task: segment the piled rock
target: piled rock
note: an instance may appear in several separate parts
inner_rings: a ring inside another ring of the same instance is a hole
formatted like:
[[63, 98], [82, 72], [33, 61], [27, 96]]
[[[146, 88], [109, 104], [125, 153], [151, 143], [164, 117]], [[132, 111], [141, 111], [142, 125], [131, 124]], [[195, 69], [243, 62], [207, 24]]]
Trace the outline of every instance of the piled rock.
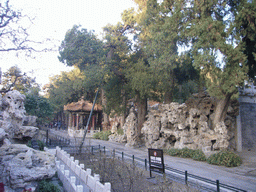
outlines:
[[4, 144], [0, 149], [0, 161], [1, 159], [0, 170], [1, 176], [0, 180], [6, 187], [11, 186], [12, 189], [22, 189], [31, 187], [36, 185], [36, 182], [43, 179], [50, 178], [54, 176], [56, 171], [55, 162], [54, 160], [55, 156], [47, 152], [35, 150], [25, 145], [19, 144]]
[[[0, 183], [4, 184], [6, 191], [22, 191], [22, 189], [30, 187], [35, 188], [38, 181], [49, 178], [53, 177], [56, 171], [55, 164], [54, 155], [52, 155], [47, 152], [35, 150], [24, 145], [20, 144], [26, 141], [30, 140], [37, 134], [39, 129], [33, 126], [36, 118], [27, 118], [27, 124], [32, 126], [23, 126], [25, 116], [25, 112], [24, 103], [25, 96], [16, 91], [17, 90], [6, 93], [2, 98], [0, 94], [0, 176]], [[19, 144], [13, 144], [18, 142]]]
[[148, 113], [147, 121], [144, 124], [142, 130], [143, 137], [146, 147], [157, 148], [179, 148], [202, 149], [206, 154], [212, 151], [223, 150], [223, 149], [234, 148], [235, 119], [238, 114], [238, 106], [236, 102], [233, 102], [231, 106], [229, 107], [227, 117], [224, 122], [217, 123], [216, 127], [212, 127], [212, 122], [216, 105], [216, 100], [205, 93], [196, 94], [185, 104], [172, 103], [170, 104], [163, 104], [159, 105], [158, 109], [151, 109]]
[[124, 135], [118, 135], [117, 130], [117, 123], [112, 125], [112, 133], [113, 133], [109, 138], [110, 141], [115, 141], [121, 143], [126, 143], [126, 146], [131, 147], [136, 147], [139, 145], [139, 141], [138, 126], [138, 122], [136, 113], [134, 108], [133, 106], [130, 110], [129, 114], [126, 119], [125, 122], [124, 126], [122, 127]]

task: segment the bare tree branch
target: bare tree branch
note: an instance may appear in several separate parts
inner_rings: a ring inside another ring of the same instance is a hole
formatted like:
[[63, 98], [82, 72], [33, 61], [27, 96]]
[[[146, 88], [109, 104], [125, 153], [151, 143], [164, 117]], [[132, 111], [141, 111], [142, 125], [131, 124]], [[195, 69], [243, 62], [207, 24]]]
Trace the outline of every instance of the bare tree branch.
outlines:
[[25, 51], [27, 56], [28, 56], [33, 52], [39, 52], [52, 51], [53, 48], [35, 48], [36, 46], [41, 45], [47, 41], [51, 41], [48, 39], [43, 42], [40, 42], [32, 40], [28, 37], [30, 37], [26, 27], [25, 27], [20, 24], [22, 20], [27, 19], [32, 25], [33, 23], [33, 19], [26, 15], [24, 15], [19, 11], [14, 10], [9, 4], [9, 0], [5, 0], [7, 2], [0, 4], [0, 52], [19, 51]]

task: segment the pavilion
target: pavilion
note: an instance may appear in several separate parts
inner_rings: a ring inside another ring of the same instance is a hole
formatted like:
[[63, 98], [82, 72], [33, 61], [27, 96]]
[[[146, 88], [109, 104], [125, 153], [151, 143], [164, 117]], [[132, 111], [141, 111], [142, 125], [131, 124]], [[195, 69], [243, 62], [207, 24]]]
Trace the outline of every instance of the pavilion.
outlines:
[[[88, 101], [86, 101], [82, 98], [77, 102], [73, 102], [64, 106], [64, 111], [68, 111], [68, 135], [72, 137], [83, 137], [84, 132], [93, 104]], [[99, 105], [95, 104], [91, 119], [88, 128], [87, 136], [89, 137], [93, 135], [95, 133], [101, 131], [102, 127], [102, 107]]]

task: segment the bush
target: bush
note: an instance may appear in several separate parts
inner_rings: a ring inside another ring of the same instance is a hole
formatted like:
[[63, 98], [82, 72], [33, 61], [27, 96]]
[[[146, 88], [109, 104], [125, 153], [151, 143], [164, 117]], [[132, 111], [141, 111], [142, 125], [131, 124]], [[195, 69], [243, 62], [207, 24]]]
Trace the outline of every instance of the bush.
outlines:
[[187, 147], [180, 150], [180, 157], [187, 158], [192, 158], [194, 150], [190, 149], [188, 149]]
[[[36, 140], [37, 143], [40, 151], [44, 151], [45, 144], [43, 144], [45, 143], [39, 140]], [[29, 142], [28, 140], [27, 146], [33, 148], [31, 140]]]
[[206, 161], [206, 156], [205, 155], [201, 150], [197, 149], [198, 150], [194, 150], [192, 155], [192, 159], [198, 161]]
[[30, 139], [27, 144], [28, 147], [32, 148], [32, 144]]
[[43, 142], [39, 140], [37, 140], [37, 141], [39, 148], [40, 151], [44, 151], [45, 144]]
[[50, 182], [46, 180], [43, 180], [39, 182], [38, 188], [38, 192], [58, 192], [62, 191], [58, 188], [59, 187]]
[[173, 156], [180, 156], [180, 150], [178, 149], [171, 148], [173, 149], [169, 149], [165, 151], [168, 155]]
[[240, 157], [234, 153], [232, 152], [225, 151], [221, 151], [221, 152], [211, 155], [207, 160], [208, 163], [211, 164], [218, 165], [222, 165], [228, 167], [235, 167], [241, 165], [242, 161]]
[[107, 140], [105, 141], [109, 140], [108, 136], [109, 137], [110, 134], [111, 136], [111, 131], [100, 131], [102, 132], [95, 133], [93, 136], [94, 139]]
[[98, 132], [94, 134], [93, 137], [95, 139], [100, 139], [100, 136], [101, 132]]
[[173, 149], [175, 148], [171, 149], [165, 150], [165, 153], [171, 156], [174, 156], [186, 158], [192, 158], [193, 160], [202, 161], [206, 161], [206, 159], [205, 155], [202, 151], [198, 149], [199, 150], [187, 149], [189, 148], [177, 149]]
[[124, 133], [123, 129], [119, 128], [121, 129], [117, 129], [117, 134], [120, 135], [124, 135]]

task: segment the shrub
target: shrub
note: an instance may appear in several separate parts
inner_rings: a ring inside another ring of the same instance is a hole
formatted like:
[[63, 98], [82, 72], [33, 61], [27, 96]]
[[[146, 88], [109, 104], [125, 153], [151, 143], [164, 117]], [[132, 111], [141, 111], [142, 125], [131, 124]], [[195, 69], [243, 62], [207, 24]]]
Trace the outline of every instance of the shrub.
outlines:
[[[45, 143], [39, 140], [36, 140], [37, 143], [40, 151], [44, 151], [45, 144], [43, 144]], [[33, 148], [31, 140], [29, 142], [28, 140], [27, 146]]]
[[117, 129], [117, 134], [120, 135], [124, 135], [124, 133], [123, 129], [119, 128], [121, 129]]
[[108, 138], [110, 134], [111, 136], [111, 131], [100, 131], [102, 132], [95, 133], [93, 136], [94, 139], [108, 140], [110, 138]]
[[225, 151], [221, 151], [221, 152], [211, 155], [207, 160], [208, 163], [211, 164], [218, 165], [222, 165], [228, 167], [235, 167], [241, 165], [242, 161], [240, 157], [234, 153], [232, 152]]
[[173, 149], [175, 148], [171, 149], [165, 150], [165, 153], [171, 156], [174, 156], [186, 158], [191, 158], [198, 161], [206, 161], [206, 158], [204, 153], [200, 150], [199, 149], [195, 150], [186, 148], [180, 149]]
[[39, 148], [40, 151], [44, 151], [45, 144], [43, 142], [39, 140], [37, 140], [37, 141]]
[[38, 188], [38, 192], [60, 192], [60, 191], [59, 187], [50, 182], [46, 180], [43, 180], [39, 182]]
[[187, 158], [192, 158], [194, 150], [190, 149], [188, 149], [187, 147], [180, 150], [180, 157]]
[[98, 132], [94, 134], [93, 137], [95, 139], [100, 139], [100, 133], [102, 132]]
[[206, 161], [206, 156], [205, 155], [201, 150], [197, 149], [198, 150], [194, 150], [192, 155], [192, 159], [194, 160], [201, 161]]
[[28, 147], [32, 148], [32, 144], [30, 139], [27, 144]]
[[175, 149], [174, 148], [166, 150], [166, 153], [171, 156], [180, 156], [180, 150], [179, 149]]
[[111, 131], [105, 131], [101, 133], [103, 134], [100, 136], [101, 141], [102, 140], [106, 140], [106, 141], [110, 139], [108, 138], [110, 134], [111, 136]]

